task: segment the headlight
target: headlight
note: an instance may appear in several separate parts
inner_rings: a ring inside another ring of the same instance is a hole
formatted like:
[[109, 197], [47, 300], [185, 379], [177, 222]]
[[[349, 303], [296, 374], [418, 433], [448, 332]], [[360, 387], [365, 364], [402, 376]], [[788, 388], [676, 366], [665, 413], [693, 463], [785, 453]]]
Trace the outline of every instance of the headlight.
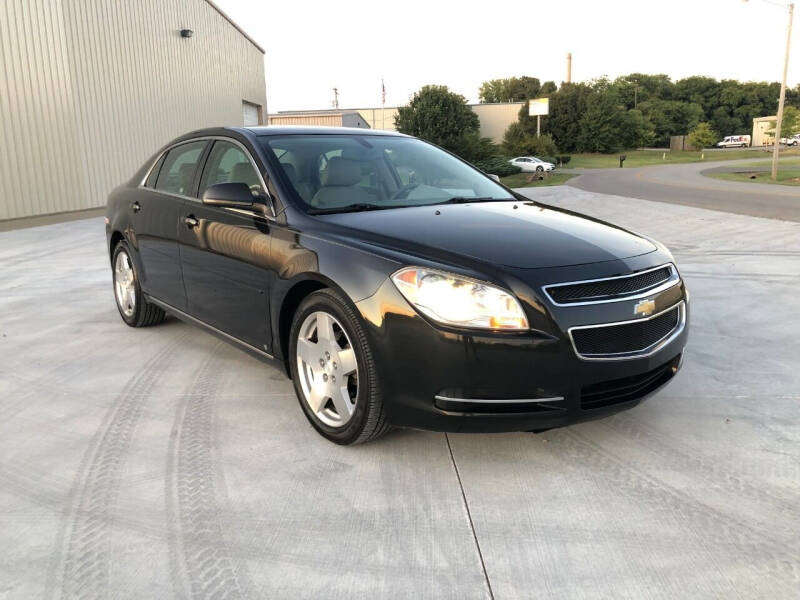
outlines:
[[503, 290], [486, 283], [443, 272], [417, 267], [410, 267], [401, 270], [392, 275], [392, 280], [404, 297], [419, 311], [435, 321], [450, 325], [475, 328], [507, 330], [528, 330], [528, 321], [518, 301], [511, 295]]

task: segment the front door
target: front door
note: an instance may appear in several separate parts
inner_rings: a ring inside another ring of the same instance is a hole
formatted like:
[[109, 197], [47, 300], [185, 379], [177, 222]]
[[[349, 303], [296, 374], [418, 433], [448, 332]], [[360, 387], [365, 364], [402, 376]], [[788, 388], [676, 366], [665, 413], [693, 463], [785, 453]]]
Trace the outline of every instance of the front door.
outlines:
[[204, 140], [180, 144], [169, 150], [156, 166], [151, 176], [138, 193], [136, 200], [131, 206], [135, 245], [139, 254], [141, 286], [146, 293], [181, 310], [185, 309], [187, 300], [182, 277], [177, 239], [179, 231], [179, 220], [182, 213], [183, 197], [190, 194], [199, 160], [208, 142]]
[[[200, 200], [192, 199], [184, 202], [179, 238], [182, 269], [188, 301], [188, 312], [198, 319], [263, 351], [271, 353], [269, 306], [269, 291], [272, 271], [270, 260], [270, 224], [259, 210], [243, 210], [204, 205]], [[205, 188], [216, 183], [243, 182], [251, 186], [256, 202], [263, 202], [265, 195], [262, 181], [248, 153], [240, 146], [232, 142], [217, 140], [214, 144], [205, 163], [197, 195], [201, 199]]]

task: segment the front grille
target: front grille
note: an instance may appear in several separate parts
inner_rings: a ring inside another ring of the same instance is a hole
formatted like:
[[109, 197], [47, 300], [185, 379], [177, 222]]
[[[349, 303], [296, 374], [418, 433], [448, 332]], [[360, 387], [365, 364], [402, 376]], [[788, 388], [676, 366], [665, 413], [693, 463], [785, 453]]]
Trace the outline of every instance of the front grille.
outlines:
[[554, 302], [561, 304], [598, 301], [622, 298], [635, 294], [643, 293], [656, 287], [669, 280], [674, 275], [671, 266], [667, 265], [659, 268], [632, 275], [581, 283], [552, 285], [545, 288], [547, 292]]
[[581, 390], [581, 409], [594, 409], [639, 399], [653, 391], [671, 379], [677, 370], [680, 360], [680, 355], [670, 361], [644, 374], [597, 383], [585, 386]]
[[615, 325], [604, 325], [573, 329], [571, 333], [576, 352], [581, 356], [591, 358], [616, 356], [643, 352], [669, 336], [679, 325], [681, 321], [681, 303], [670, 309], [652, 318]]

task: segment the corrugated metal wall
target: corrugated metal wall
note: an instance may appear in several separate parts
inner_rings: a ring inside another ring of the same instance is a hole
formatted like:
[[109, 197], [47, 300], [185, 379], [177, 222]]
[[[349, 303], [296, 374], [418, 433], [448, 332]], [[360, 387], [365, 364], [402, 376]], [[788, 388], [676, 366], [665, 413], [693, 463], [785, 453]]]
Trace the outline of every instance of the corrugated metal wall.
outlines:
[[518, 115], [520, 108], [525, 104], [522, 102], [508, 103], [476, 104], [469, 105], [478, 116], [480, 120], [480, 126], [479, 135], [482, 137], [487, 137], [496, 143], [502, 143], [505, 132], [509, 125], [518, 121]]
[[[110, 190], [127, 179], [161, 145], [185, 131], [210, 126], [243, 124], [242, 100], [261, 105], [266, 114], [266, 97], [263, 54], [210, 4], [203, 0], [0, 0], [0, 220], [103, 206]], [[180, 29], [193, 29], [193, 38], [181, 38]]]

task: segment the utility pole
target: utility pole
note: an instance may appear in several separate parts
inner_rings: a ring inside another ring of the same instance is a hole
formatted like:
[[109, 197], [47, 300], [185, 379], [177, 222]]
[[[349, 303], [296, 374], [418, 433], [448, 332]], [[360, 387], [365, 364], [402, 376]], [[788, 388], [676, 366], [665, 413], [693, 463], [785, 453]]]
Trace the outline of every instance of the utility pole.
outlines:
[[339, 108], [339, 101], [338, 96], [339, 98], [339, 92], [337, 87], [334, 87], [333, 90], [334, 95], [333, 106], [334, 110]]
[[787, 38], [782, 82], [781, 86], [776, 124], [772, 166], [771, 175], [772, 180], [777, 180], [779, 154], [780, 138], [782, 122], [784, 110], [786, 85], [792, 28], [794, 6], [794, 2], [788, 5], [789, 14]]
[[[777, 180], [781, 131], [784, 110], [787, 74], [790, 50], [794, 8], [794, 2], [787, 4], [773, 0], [761, 0], [767, 3], [784, 8], [788, 8], [788, 27], [782, 80], [777, 114], [776, 119], [771, 177], [772, 180]], [[749, 0], [742, 0], [746, 3]]]

